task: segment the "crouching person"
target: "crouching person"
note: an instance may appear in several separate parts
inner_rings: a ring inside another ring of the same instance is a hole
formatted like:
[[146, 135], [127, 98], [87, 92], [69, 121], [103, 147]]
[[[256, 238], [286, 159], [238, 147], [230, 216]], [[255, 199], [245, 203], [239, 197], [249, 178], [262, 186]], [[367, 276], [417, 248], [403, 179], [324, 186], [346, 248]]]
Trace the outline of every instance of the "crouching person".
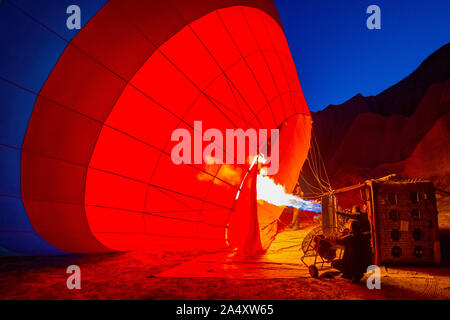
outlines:
[[345, 278], [350, 279], [355, 283], [359, 283], [367, 268], [371, 264], [372, 252], [370, 242], [370, 235], [366, 233], [362, 233], [359, 221], [353, 220], [350, 225], [350, 233], [340, 235], [336, 239], [337, 243], [344, 246], [344, 253], [342, 259], [334, 260], [332, 262], [332, 267], [342, 272], [342, 277]]

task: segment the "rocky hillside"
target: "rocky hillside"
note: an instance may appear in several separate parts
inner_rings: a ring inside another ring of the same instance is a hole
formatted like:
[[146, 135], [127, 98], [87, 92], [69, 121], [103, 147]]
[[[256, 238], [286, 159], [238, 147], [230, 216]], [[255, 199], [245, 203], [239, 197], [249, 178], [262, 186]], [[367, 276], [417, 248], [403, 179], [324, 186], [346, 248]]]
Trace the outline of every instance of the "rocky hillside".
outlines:
[[429, 56], [410, 76], [376, 96], [364, 97], [359, 94], [339, 106], [331, 105], [323, 110], [313, 114], [315, 134], [333, 187], [345, 186], [365, 179], [395, 172], [409, 177], [424, 178], [431, 178], [439, 184], [449, 185], [450, 168], [450, 42]]

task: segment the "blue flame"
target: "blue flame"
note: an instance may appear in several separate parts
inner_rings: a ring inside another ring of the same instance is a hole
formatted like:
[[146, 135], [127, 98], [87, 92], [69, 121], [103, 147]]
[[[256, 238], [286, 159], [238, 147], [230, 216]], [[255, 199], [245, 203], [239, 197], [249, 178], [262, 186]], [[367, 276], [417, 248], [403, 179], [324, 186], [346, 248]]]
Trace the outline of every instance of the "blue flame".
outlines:
[[317, 213], [322, 212], [322, 205], [313, 201], [307, 200], [305, 200], [299, 197], [292, 197], [289, 201], [287, 205], [287, 206], [300, 209], [306, 211], [311, 211]]

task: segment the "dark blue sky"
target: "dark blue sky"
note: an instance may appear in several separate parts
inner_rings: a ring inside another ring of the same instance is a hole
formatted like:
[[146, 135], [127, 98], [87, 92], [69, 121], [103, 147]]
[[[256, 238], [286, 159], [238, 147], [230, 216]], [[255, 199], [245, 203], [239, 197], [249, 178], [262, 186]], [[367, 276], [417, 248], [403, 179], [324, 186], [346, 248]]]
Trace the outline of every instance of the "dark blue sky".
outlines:
[[[419, 66], [424, 59], [439, 48], [450, 41], [450, 0], [275, 0], [297, 68], [305, 98], [311, 110], [320, 110], [330, 104], [339, 104], [360, 93], [366, 96], [375, 95], [406, 77]], [[369, 16], [366, 12], [367, 7], [374, 4], [381, 8], [381, 30], [368, 30], [365, 22]]]

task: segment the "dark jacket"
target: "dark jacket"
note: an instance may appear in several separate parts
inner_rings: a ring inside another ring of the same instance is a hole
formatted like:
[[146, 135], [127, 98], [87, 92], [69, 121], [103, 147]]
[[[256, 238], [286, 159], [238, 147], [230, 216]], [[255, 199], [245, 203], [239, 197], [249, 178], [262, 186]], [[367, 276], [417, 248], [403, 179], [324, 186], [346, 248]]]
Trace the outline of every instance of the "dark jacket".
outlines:
[[360, 277], [366, 272], [367, 268], [371, 263], [372, 258], [372, 254], [370, 242], [370, 235], [366, 233], [354, 233], [344, 234], [337, 237], [336, 242], [341, 245], [345, 247], [343, 258], [343, 275], [351, 277]]
[[365, 212], [352, 213], [348, 213], [338, 212], [338, 214], [344, 217], [347, 217], [351, 219], [357, 220], [359, 223], [361, 228], [361, 232], [370, 232], [370, 223], [368, 218], [368, 214]]

